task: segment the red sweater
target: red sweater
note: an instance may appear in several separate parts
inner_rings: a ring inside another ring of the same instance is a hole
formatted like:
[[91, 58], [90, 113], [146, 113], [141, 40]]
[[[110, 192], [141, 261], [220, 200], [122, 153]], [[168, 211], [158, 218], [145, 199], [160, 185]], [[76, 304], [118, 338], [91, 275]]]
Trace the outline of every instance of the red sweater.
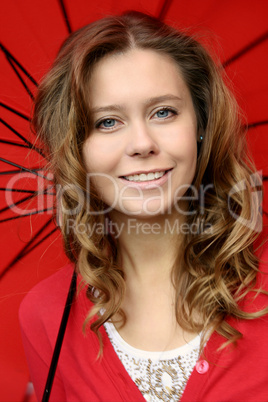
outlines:
[[[249, 320], [229, 320], [243, 335], [236, 348], [230, 346], [217, 353], [217, 349], [225, 339], [215, 333], [211, 336], [205, 349], [206, 361], [197, 364], [190, 377], [181, 400], [183, 402], [228, 402], [261, 402], [268, 401], [268, 315], [259, 319]], [[128, 374], [114, 350], [104, 329], [101, 330], [104, 344], [104, 352], [101, 360], [97, 360], [98, 344], [96, 336], [88, 329], [86, 336], [82, 332], [82, 326], [91, 304], [82, 290], [72, 307], [65, 335], [50, 399], [55, 402], [95, 402], [99, 401], [108, 402], [144, 402], [145, 400], [137, 387]], [[36, 286], [25, 298], [20, 309], [20, 319], [24, 346], [32, 379], [38, 400], [41, 400], [60, 322], [72, 273], [72, 266], [71, 264]], [[256, 311], [268, 305], [268, 296], [260, 295], [254, 299], [251, 294], [244, 303], [244, 308], [248, 311]], [[263, 283], [263, 288], [268, 289], [268, 276], [260, 274], [258, 278], [258, 284]], [[260, 263], [260, 270], [268, 271], [266, 264]], [[268, 262], [268, 249], [263, 258]]]

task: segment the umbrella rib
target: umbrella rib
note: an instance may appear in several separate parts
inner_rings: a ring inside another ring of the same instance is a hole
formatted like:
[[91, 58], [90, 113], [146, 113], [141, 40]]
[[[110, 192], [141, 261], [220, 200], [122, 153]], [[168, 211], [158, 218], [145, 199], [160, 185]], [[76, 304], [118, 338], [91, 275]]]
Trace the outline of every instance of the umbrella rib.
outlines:
[[49, 181], [52, 181], [52, 179], [50, 179], [47, 177], [36, 172], [35, 170], [26, 168], [13, 162], [7, 160], [1, 157], [0, 156], [0, 161], [6, 163], [15, 167], [17, 167], [23, 171], [28, 172], [43, 178]]
[[[10, 205], [8, 205], [5, 207], [1, 209], [0, 208], [0, 213], [2, 213], [19, 205], [26, 201], [33, 199], [39, 195], [47, 195], [47, 193], [49, 189], [45, 189], [44, 191], [34, 191], [34, 193], [28, 196], [17, 201]], [[12, 191], [12, 189], [9, 190]]]
[[247, 126], [248, 129], [257, 127], [262, 125], [266, 125], [268, 124], [268, 120], [262, 120], [264, 121], [252, 122], [254, 123], [249, 123]]
[[11, 60], [17, 65], [30, 80], [36, 87], [38, 87], [38, 83], [37, 82], [31, 75], [22, 65], [10, 52], [6, 49], [2, 43], [0, 43], [0, 47], [3, 52], [4, 52], [10, 64], [11, 64]]
[[21, 134], [10, 125], [4, 120], [1, 118], [0, 117], [0, 122], [4, 125], [18, 137], [24, 141], [28, 146], [28, 148], [33, 150], [40, 154], [42, 156], [44, 156], [42, 150], [36, 147]]
[[[51, 195], [55, 196], [55, 192], [51, 193], [47, 191], [45, 191], [39, 192], [34, 190], [16, 189], [10, 188], [0, 187], [0, 191], [4, 191], [17, 192], [21, 193], [36, 194], [37, 196], [40, 195]], [[50, 188], [53, 188], [51, 185]]]
[[17, 69], [13, 63], [14, 63], [7, 55], [6, 57], [10, 65], [14, 71], [21, 83], [26, 90], [30, 97], [31, 97], [32, 101], [34, 101], [34, 96], [30, 89], [26, 83]]
[[[17, 169], [19, 170], [4, 171], [0, 172], [0, 176], [4, 175], [15, 174], [21, 174], [21, 169]], [[37, 169], [32, 169], [32, 172], [36, 171], [43, 170], [43, 168], [35, 168]]]
[[29, 146], [19, 143], [14, 142], [12, 141], [4, 140], [0, 139], [0, 143], [2, 143], [16, 146], [25, 148], [30, 149]]
[[26, 197], [19, 200], [19, 201], [12, 203], [14, 204], [8, 205], [6, 206], [1, 209], [0, 208], [0, 213], [3, 213], [10, 209], [12, 209], [12, 208], [17, 206], [23, 203], [24, 202], [34, 198], [36, 196], [34, 195], [30, 195]]
[[172, 2], [172, 0], [164, 0], [164, 1], [160, 10], [158, 17], [159, 20], [163, 21], [169, 9]]
[[31, 194], [35, 194], [37, 192], [34, 190], [26, 190], [20, 189], [4, 188], [0, 187], [0, 191], [5, 191], [18, 192]]
[[10, 111], [20, 117], [30, 122], [31, 120], [29, 116], [26, 116], [26, 115], [11, 107], [2, 102], [0, 102], [0, 106]]
[[266, 32], [247, 45], [224, 62], [222, 64], [223, 68], [225, 68], [239, 58], [261, 44], [262, 43], [268, 39], [268, 31], [266, 31]]
[[[28, 254], [28, 250], [36, 239], [41, 236], [42, 233], [48, 226], [52, 221], [53, 218], [50, 218], [39, 230], [35, 236], [28, 242], [26, 246], [24, 246], [22, 250], [17, 253], [17, 254], [9, 264], [4, 269], [1, 273], [0, 276], [0, 280], [2, 279], [5, 274], [9, 271], [9, 269], [13, 267], [19, 259], [21, 259], [27, 255]], [[56, 228], [52, 230], [49, 235], [50, 235], [58, 228]], [[40, 240], [39, 243], [37, 244], [40, 244]]]
[[70, 21], [68, 16], [64, 2], [64, 0], [59, 0], [59, 4], [62, 12], [65, 23], [69, 34], [72, 33], [72, 29], [70, 25]]
[[4, 188], [0, 187], [0, 191], [5, 191], [18, 192], [23, 193], [34, 194], [37, 192], [34, 190], [28, 190], [20, 189]]
[[29, 213], [17, 216], [6, 218], [0, 220], [0, 223], [3, 223], [14, 220], [19, 219], [30, 216], [35, 215], [46, 212], [53, 211], [53, 207], [49, 208], [48, 208]]
[[46, 235], [35, 244], [31, 247], [22, 255], [23, 257], [30, 253], [32, 251], [42, 243], [55, 232], [59, 229], [56, 227]]

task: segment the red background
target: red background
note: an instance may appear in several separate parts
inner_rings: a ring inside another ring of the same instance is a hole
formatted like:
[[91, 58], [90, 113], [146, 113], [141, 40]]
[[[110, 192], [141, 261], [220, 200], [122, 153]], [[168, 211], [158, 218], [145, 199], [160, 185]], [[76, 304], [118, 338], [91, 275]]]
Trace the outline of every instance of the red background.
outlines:
[[[267, 31], [268, 2], [264, 0], [253, 1], [229, 0], [220, 2], [216, 0], [178, 0], [168, 1], [138, 0], [93, 2], [86, 0], [66, 0], [64, 4], [73, 30], [108, 14], [115, 14], [127, 9], [133, 9], [159, 16], [161, 12], [166, 22], [179, 28], [188, 28], [193, 33], [198, 32], [200, 40], [224, 63], [242, 51], [241, 56], [228, 64], [226, 70], [233, 83], [233, 89], [250, 125], [262, 121], [248, 131], [248, 141], [258, 169], [262, 170], [263, 176], [268, 176], [268, 165], [267, 161], [268, 149], [267, 123], [268, 119], [267, 107], [268, 91], [268, 40], [260, 40]], [[1, 360], [0, 395], [1, 401], [19, 401], [26, 400], [25, 391], [28, 375], [20, 337], [17, 313], [21, 299], [36, 282], [51, 274], [65, 263], [58, 232], [54, 232], [49, 241], [39, 246], [13, 266], [0, 282], [0, 318], [1, 322], [0, 339]], [[61, 2], [57, 0], [4, 0], [0, 7], [0, 41], [34, 78], [37, 82], [48, 69], [68, 31], [63, 16]], [[1, 269], [5, 269], [12, 259], [31, 238], [31, 230], [36, 231], [52, 216], [47, 212], [31, 219], [25, 218], [1, 223]], [[0, 85], [1, 90], [0, 101], [26, 115], [31, 115], [31, 99], [5, 57], [4, 53], [0, 51], [0, 64], [1, 68]], [[22, 150], [19, 157], [16, 147], [1, 144], [1, 157], [29, 167], [38, 165], [40, 158], [35, 154], [29, 157], [27, 149]], [[13, 113], [1, 107], [0, 112], [3, 119], [28, 138], [33, 140], [27, 120], [15, 117]], [[22, 143], [8, 128], [0, 124], [0, 139], [12, 139]], [[32, 177], [22, 185], [26, 188], [36, 188], [36, 178]], [[11, 176], [1, 176], [1, 187], [7, 186]], [[6, 171], [12, 168], [0, 161], [0, 171]], [[34, 92], [35, 86], [25, 77], [30, 89]], [[4, 192], [1, 192], [1, 204], [5, 204]], [[18, 200], [22, 196], [14, 194], [13, 200]], [[49, 226], [43, 233], [48, 233], [54, 226]], [[263, 208], [268, 210], [266, 200]], [[243, 52], [248, 47], [248, 52]]]

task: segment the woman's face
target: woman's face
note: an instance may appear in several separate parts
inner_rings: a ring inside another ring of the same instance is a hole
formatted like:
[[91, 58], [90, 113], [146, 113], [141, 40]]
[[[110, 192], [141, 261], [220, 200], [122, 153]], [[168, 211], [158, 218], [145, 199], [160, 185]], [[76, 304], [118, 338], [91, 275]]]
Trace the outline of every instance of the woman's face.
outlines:
[[196, 170], [197, 150], [197, 121], [190, 93], [175, 63], [167, 56], [151, 50], [134, 49], [124, 54], [110, 55], [99, 61], [93, 70], [88, 90], [90, 107], [94, 125], [83, 147], [83, 156], [89, 179], [88, 183], [93, 183], [102, 199], [112, 209], [129, 216], [145, 217], [171, 213], [172, 208], [184, 194], [192, 181]]

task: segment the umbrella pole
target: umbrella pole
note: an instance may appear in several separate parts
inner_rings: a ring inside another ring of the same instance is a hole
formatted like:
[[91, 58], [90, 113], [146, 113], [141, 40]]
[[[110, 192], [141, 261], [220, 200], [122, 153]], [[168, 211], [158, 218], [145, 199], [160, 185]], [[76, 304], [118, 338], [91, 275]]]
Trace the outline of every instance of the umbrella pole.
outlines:
[[61, 349], [66, 328], [71, 308], [72, 303], [76, 289], [76, 272], [74, 271], [71, 281], [62, 317], [60, 327], [58, 333], [56, 342], [49, 370], [45, 387], [42, 399], [42, 402], [48, 402], [50, 395], [56, 370], [59, 357]]

